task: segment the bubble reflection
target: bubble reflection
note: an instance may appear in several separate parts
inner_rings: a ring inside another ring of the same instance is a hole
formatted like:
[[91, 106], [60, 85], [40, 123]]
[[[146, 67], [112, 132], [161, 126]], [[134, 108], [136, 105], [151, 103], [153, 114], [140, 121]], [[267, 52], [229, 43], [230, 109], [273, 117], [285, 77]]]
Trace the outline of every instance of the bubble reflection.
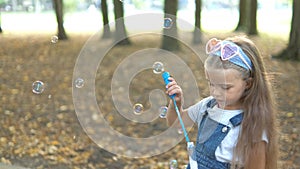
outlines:
[[152, 67], [153, 69], [153, 73], [158, 74], [162, 73], [164, 71], [164, 67], [163, 63], [159, 62], [155, 62]]
[[59, 36], [52, 36], [51, 39], [51, 43], [57, 43], [59, 38], [57, 37]]
[[171, 160], [170, 163], [170, 169], [177, 169], [178, 165], [178, 164], [177, 160], [173, 159], [175, 160]]
[[75, 80], [75, 87], [78, 88], [82, 88], [84, 85], [84, 80], [81, 78], [79, 78]]
[[44, 83], [41, 81], [35, 81], [32, 85], [32, 92], [36, 94], [40, 94], [44, 91], [45, 87]]
[[160, 113], [159, 117], [162, 118], [166, 118], [168, 107], [164, 106], [163, 106], [159, 108], [159, 113]]
[[164, 21], [164, 28], [166, 29], [170, 29], [172, 27], [173, 23], [172, 19], [170, 18], [165, 18]]
[[133, 106], [134, 114], [139, 115], [141, 115], [143, 112], [144, 108], [142, 104], [138, 103], [137, 103]]

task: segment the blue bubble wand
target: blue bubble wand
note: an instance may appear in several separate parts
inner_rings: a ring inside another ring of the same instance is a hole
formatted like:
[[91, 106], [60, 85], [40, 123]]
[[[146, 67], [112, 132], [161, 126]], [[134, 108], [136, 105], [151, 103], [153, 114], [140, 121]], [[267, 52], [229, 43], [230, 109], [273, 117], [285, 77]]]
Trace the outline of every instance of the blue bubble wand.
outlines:
[[[169, 96], [172, 100], [180, 123], [187, 143], [187, 148], [189, 155], [189, 160], [190, 168], [193, 169], [198, 169], [198, 165], [196, 161], [193, 159], [195, 159], [194, 156], [195, 156], [194, 151], [195, 147], [193, 142], [190, 142], [187, 132], [184, 125], [183, 121], [181, 117], [180, 112], [176, 103], [175, 96], [175, 94]], [[170, 82], [168, 79], [170, 76], [171, 75], [167, 72], [163, 72], [162, 76], [164, 81], [166, 85]]]
[[[183, 121], [181, 117], [180, 112], [176, 103], [175, 96], [175, 94], [174, 94], [170, 96], [168, 96], [172, 99], [175, 109], [176, 112], [181, 126], [186, 140], [186, 142], [190, 142], [187, 132], [184, 125]], [[168, 79], [170, 76], [169, 72], [166, 72], [166, 71], [162, 73], [162, 76], [164, 81], [166, 85], [170, 82]]]

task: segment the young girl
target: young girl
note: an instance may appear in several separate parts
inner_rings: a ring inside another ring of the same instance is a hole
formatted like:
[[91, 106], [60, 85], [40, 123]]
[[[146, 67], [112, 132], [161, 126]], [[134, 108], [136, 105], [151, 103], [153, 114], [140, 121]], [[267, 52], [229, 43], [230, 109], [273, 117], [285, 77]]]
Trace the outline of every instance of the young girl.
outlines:
[[[176, 94], [175, 98], [183, 120], [185, 125], [196, 123], [198, 124], [198, 133], [195, 151], [195, 159], [198, 165], [198, 169], [234, 169], [238, 168], [249, 169], [277, 169], [277, 142], [275, 126], [275, 107], [271, 90], [263, 61], [257, 48], [253, 42], [247, 38], [243, 37], [232, 37], [225, 40], [212, 39], [207, 42], [206, 49], [208, 56], [205, 62], [205, 74], [210, 87], [211, 96], [205, 98], [196, 104], [187, 109], [183, 109], [183, 92], [180, 87], [172, 77], [168, 78], [171, 82], [166, 86], [168, 95]], [[167, 116], [168, 125], [172, 125], [173, 123], [178, 121], [174, 106], [172, 101], [170, 101]]]

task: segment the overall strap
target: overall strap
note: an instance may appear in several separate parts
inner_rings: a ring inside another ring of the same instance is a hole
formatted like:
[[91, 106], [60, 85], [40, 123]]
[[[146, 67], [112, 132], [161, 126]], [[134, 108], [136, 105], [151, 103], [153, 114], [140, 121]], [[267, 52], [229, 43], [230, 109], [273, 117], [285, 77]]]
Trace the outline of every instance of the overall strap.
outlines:
[[[201, 131], [201, 130], [203, 127], [205, 121], [206, 121], [208, 114], [208, 113], [207, 109], [210, 108], [214, 107], [217, 103], [216, 99], [212, 98], [214, 99], [209, 100], [209, 102], [207, 104], [207, 108], [204, 113], [202, 117], [201, 121], [198, 127], [198, 132]], [[197, 137], [197, 142], [199, 141], [199, 137]]]
[[214, 98], [210, 100], [207, 104], [207, 108], [213, 108], [217, 103], [216, 98], [215, 100]]
[[241, 113], [233, 117], [229, 120], [234, 127], [239, 126], [241, 123], [243, 119], [243, 113]]
[[[216, 99], [212, 98], [214, 99], [209, 100], [207, 104], [207, 108], [213, 108], [217, 103]], [[204, 121], [207, 117], [208, 114], [207, 109], [206, 109], [202, 117], [202, 119], [200, 123], [199, 128], [202, 127]]]

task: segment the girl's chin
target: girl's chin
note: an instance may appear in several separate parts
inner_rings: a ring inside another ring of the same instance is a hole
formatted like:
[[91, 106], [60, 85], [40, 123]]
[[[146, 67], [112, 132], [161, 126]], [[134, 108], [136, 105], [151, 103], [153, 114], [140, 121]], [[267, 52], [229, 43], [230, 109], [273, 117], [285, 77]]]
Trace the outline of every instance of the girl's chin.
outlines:
[[226, 107], [226, 103], [223, 101], [219, 101], [218, 99], [217, 103], [219, 108], [223, 108]]
[[234, 105], [224, 102], [226, 101], [221, 102], [223, 101], [217, 101], [217, 104], [219, 108], [226, 110], [238, 110], [242, 108], [238, 105]]

